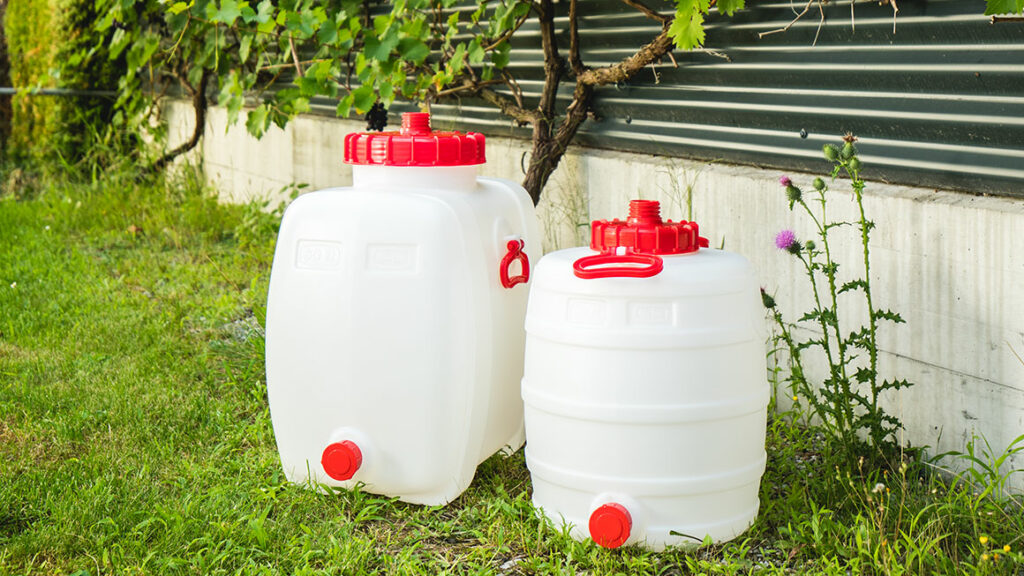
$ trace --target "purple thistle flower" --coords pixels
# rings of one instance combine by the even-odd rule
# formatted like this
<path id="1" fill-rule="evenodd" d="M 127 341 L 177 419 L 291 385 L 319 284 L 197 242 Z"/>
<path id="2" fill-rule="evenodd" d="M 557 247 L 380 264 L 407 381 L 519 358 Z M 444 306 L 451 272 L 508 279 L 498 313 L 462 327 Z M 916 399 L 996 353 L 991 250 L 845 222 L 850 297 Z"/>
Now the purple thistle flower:
<path id="1" fill-rule="evenodd" d="M 797 243 L 794 231 L 787 229 L 783 229 L 775 236 L 775 244 L 778 249 L 783 250 L 789 250 Z"/>
<path id="2" fill-rule="evenodd" d="M 788 187 L 792 186 L 792 181 L 788 175 L 784 175 L 779 178 L 779 182 L 781 186 L 788 188 Z"/>

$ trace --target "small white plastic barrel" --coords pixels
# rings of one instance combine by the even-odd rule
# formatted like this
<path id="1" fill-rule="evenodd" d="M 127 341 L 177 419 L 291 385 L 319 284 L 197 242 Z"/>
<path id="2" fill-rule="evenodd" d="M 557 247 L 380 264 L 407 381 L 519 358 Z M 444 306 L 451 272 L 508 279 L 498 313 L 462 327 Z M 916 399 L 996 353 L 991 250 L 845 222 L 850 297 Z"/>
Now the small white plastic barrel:
<path id="1" fill-rule="evenodd" d="M 533 483 L 533 503 L 557 525 L 568 524 L 577 540 L 589 537 L 606 548 L 635 543 L 658 551 L 669 545 L 699 544 L 706 536 L 719 543 L 736 537 L 753 523 L 759 508 L 758 489 L 766 464 L 765 431 L 769 390 L 765 367 L 765 336 L 758 284 L 752 265 L 738 254 L 708 248 L 695 223 L 661 221 L 657 201 L 632 201 L 629 220 L 594 221 L 591 247 L 558 251 L 544 256 L 535 271 L 526 320 L 527 342 L 522 391 L 525 407 L 527 442 L 526 457 Z"/>
<path id="2" fill-rule="evenodd" d="M 401 132 L 350 134 L 345 140 L 345 160 L 353 165 L 353 187 L 322 190 L 301 196 L 286 210 L 279 234 L 268 293 L 266 340 L 267 383 L 271 416 L 282 464 L 288 480 L 345 487 L 363 484 L 364 490 L 431 506 L 452 501 L 471 483 L 477 464 L 504 447 L 519 448 L 524 438 L 520 391 L 525 333 L 523 329 L 531 258 L 540 254 L 538 227 L 532 202 L 523 188 L 512 181 L 477 177 L 477 166 L 486 160 L 483 135 L 430 131 L 428 114 L 404 114 Z"/>

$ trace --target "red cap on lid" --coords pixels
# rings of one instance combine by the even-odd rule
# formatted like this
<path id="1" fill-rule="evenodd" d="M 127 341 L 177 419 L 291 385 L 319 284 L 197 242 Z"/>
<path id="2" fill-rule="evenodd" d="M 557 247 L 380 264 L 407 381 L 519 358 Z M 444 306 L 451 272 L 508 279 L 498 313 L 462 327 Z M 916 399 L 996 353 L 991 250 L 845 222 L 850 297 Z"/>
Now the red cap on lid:
<path id="1" fill-rule="evenodd" d="M 616 548 L 622 545 L 629 538 L 632 526 L 632 517 L 625 507 L 617 503 L 609 503 L 601 506 L 591 514 L 589 521 L 589 529 L 591 537 L 595 543 L 606 548 Z"/>
<path id="2" fill-rule="evenodd" d="M 592 222 L 591 248 L 602 253 L 615 253 L 617 248 L 624 247 L 628 253 L 660 255 L 665 254 L 679 254 L 697 251 L 701 247 L 708 247 L 707 240 L 699 236 L 699 228 L 697 222 L 681 222 L 663 221 L 660 216 L 660 205 L 658 201 L 642 200 L 634 200 L 630 202 L 629 217 L 625 222 L 617 219 L 611 221 L 601 220 Z"/>
<path id="3" fill-rule="evenodd" d="M 658 274 L 663 270 L 664 262 L 658 255 L 690 253 L 709 246 L 708 240 L 699 236 L 699 228 L 695 222 L 680 221 L 675 223 L 661 220 L 659 201 L 633 200 L 630 204 L 629 218 L 624 222 L 617 219 L 611 221 L 601 220 L 592 222 L 591 248 L 601 254 L 580 258 L 574 262 L 573 268 L 575 276 L 588 280 L 592 279 L 618 277 L 647 278 Z"/>
<path id="4" fill-rule="evenodd" d="M 457 166 L 481 164 L 485 162 L 485 137 L 480 133 L 436 132 L 430 130 L 430 115 L 426 113 L 403 113 L 401 130 L 397 132 L 348 133 L 344 141 L 344 161 L 348 164 L 402 166 Z"/>

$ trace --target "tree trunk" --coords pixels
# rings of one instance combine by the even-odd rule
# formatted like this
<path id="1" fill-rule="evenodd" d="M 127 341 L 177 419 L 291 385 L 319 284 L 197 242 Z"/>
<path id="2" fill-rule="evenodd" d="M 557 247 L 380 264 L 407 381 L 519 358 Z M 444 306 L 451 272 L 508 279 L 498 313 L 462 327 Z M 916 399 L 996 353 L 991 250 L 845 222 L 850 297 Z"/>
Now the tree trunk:
<path id="1" fill-rule="evenodd" d="M 194 149 L 198 144 L 203 134 L 209 101 L 206 94 L 211 74 L 210 70 L 204 69 L 198 85 L 192 92 L 192 101 L 195 118 L 195 125 L 192 135 L 187 141 L 163 155 L 146 170 L 147 173 L 157 173 L 164 169 L 178 157 Z"/>
<path id="2" fill-rule="evenodd" d="M 564 117 L 556 127 L 557 116 L 555 110 L 557 89 L 565 73 L 565 64 L 559 54 L 554 23 L 554 9 L 552 0 L 541 0 L 537 7 L 544 55 L 545 82 L 536 116 L 533 121 L 532 153 L 523 184 L 535 204 L 539 203 L 543 189 L 590 112 L 596 87 L 628 80 L 641 70 L 671 51 L 674 44 L 667 33 L 672 20 L 648 8 L 637 0 L 624 0 L 628 4 L 661 23 L 661 33 L 631 56 L 615 64 L 595 69 L 586 68 L 581 59 L 578 26 L 578 0 L 570 0 L 568 17 L 569 47 L 569 65 L 575 78 L 573 99 L 564 112 Z"/>
<path id="3" fill-rule="evenodd" d="M 538 122 L 535 126 L 530 162 L 522 184 L 529 194 L 535 205 L 539 203 L 542 191 L 580 128 L 587 118 L 593 97 L 593 86 L 577 82 L 574 99 L 567 110 L 567 115 L 556 130 L 537 130 L 537 127 L 548 122 Z"/>

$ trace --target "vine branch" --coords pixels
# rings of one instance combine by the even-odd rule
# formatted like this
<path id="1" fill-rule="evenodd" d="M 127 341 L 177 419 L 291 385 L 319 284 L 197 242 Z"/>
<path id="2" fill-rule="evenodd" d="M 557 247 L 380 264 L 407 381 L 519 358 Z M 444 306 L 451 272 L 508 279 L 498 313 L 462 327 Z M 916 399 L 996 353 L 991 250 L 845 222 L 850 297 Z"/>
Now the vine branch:
<path id="1" fill-rule="evenodd" d="M 183 83 L 192 96 L 192 101 L 195 118 L 195 124 L 192 135 L 187 141 L 163 155 L 148 168 L 147 172 L 153 173 L 161 171 L 176 158 L 196 147 L 204 131 L 207 111 L 209 103 L 206 94 L 212 72 L 209 68 L 204 68 L 197 86 L 193 87 L 187 82 Z"/>
<path id="2" fill-rule="evenodd" d="M 537 110 L 529 110 L 518 105 L 508 98 L 486 87 L 480 83 L 465 79 L 458 91 L 471 95 L 478 96 L 490 104 L 498 108 L 504 114 L 524 125 L 528 124 L 533 125 L 540 124 L 540 116 Z M 451 95 L 455 93 L 448 90 L 445 95 Z"/>
<path id="3" fill-rule="evenodd" d="M 578 77 L 578 82 L 590 86 L 598 86 L 616 83 L 627 80 L 642 69 L 670 53 L 674 45 L 666 26 L 660 34 L 651 42 L 640 48 L 637 52 L 618 63 L 609 66 L 587 70 Z"/>
<path id="4" fill-rule="evenodd" d="M 569 32 L 570 40 L 569 63 L 574 73 L 577 77 L 585 71 L 580 56 L 578 21 L 577 8 L 578 0 L 570 0 L 569 13 Z"/>

